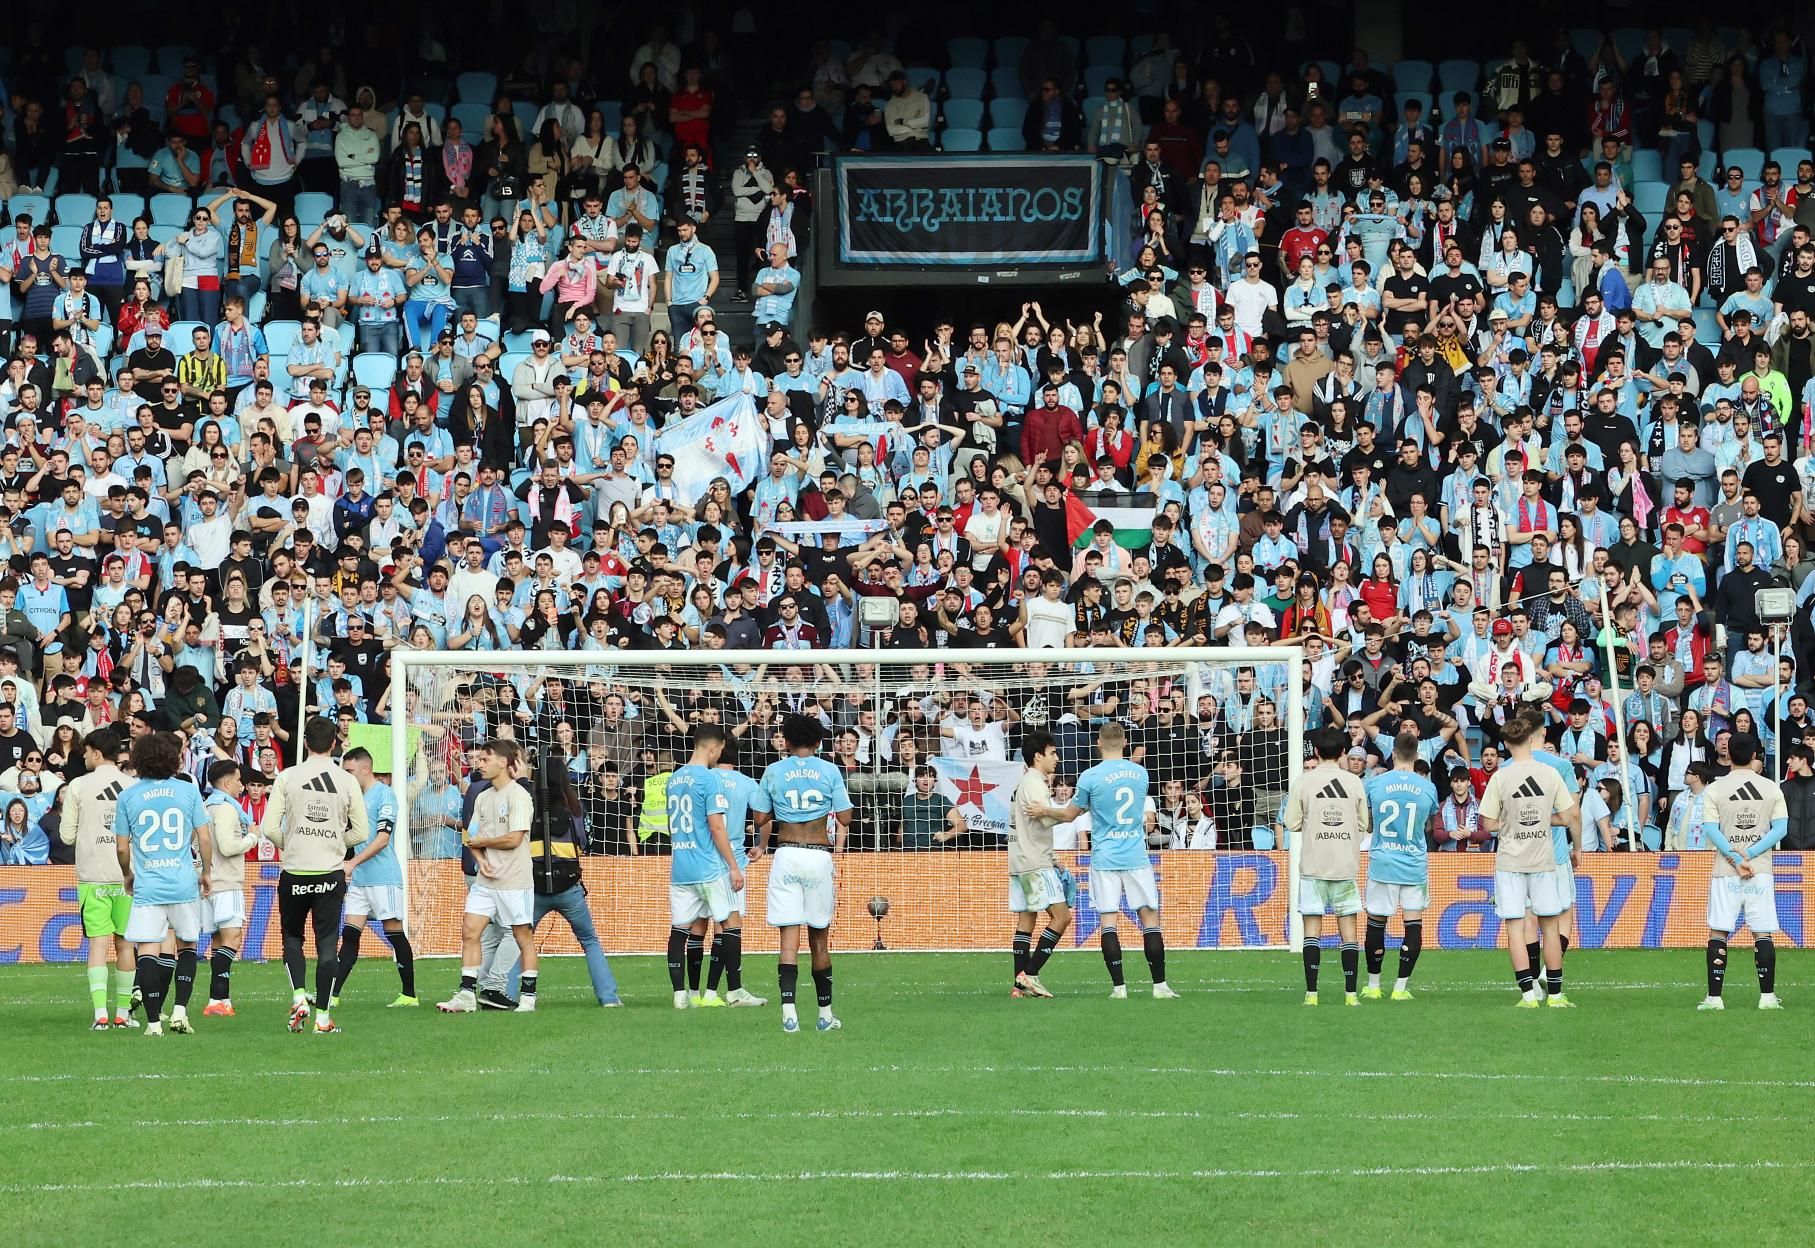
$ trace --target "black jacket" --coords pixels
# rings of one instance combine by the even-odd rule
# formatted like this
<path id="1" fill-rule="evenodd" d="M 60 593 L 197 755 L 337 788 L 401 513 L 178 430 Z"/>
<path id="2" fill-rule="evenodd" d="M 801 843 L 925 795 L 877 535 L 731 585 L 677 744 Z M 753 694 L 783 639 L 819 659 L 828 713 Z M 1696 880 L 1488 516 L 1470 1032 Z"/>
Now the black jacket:
<path id="1" fill-rule="evenodd" d="M 1788 850 L 1806 851 L 1815 850 L 1815 778 L 1787 777 L 1781 786 L 1789 813 L 1788 831 L 1779 848 Z"/>

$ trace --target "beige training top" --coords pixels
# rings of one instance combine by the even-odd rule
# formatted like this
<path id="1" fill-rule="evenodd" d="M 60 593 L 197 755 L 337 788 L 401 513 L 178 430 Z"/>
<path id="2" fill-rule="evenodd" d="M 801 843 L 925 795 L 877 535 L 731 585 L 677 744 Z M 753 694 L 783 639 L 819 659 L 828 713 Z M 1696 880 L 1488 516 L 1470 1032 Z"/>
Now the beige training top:
<path id="1" fill-rule="evenodd" d="M 1285 827 L 1295 836 L 1301 837 L 1301 877 L 1310 879 L 1355 881 L 1358 877 L 1360 849 L 1370 829 L 1369 807 L 1363 781 L 1332 762 L 1323 762 L 1309 772 L 1302 774 L 1291 787 L 1284 818 Z"/>

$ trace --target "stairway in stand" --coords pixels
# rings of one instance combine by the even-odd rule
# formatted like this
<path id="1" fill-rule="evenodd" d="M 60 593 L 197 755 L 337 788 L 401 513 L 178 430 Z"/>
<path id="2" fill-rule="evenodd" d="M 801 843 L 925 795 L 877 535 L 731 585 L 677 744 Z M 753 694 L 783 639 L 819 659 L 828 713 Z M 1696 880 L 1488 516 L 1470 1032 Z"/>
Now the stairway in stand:
<path id="1" fill-rule="evenodd" d="M 733 208 L 729 188 L 731 164 L 717 168 L 719 208 L 700 233 L 700 239 L 713 249 L 718 261 L 721 277 L 718 293 L 711 301 L 721 335 L 732 344 L 755 344 L 754 302 L 735 303 L 737 265 Z M 767 118 L 765 114 L 741 118 L 733 124 L 733 141 L 722 147 L 728 161 L 739 161 Z M 666 229 L 663 234 L 671 243 L 675 235 Z M 666 325 L 664 309 L 656 323 Z"/>

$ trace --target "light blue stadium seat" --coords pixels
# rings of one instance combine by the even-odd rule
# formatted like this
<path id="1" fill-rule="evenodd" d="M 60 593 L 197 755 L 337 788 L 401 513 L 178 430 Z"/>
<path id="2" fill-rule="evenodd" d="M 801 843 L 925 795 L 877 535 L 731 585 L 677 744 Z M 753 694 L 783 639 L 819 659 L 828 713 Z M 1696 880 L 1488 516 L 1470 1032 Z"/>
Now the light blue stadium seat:
<path id="1" fill-rule="evenodd" d="M 127 192 L 117 192 L 111 195 L 115 218 L 129 224 L 138 217 L 144 214 L 146 204 L 143 196 Z"/>
<path id="2" fill-rule="evenodd" d="M 532 352 L 532 336 L 534 329 L 520 332 L 505 334 L 502 344 L 506 353 L 515 354 L 526 357 Z"/>
<path id="3" fill-rule="evenodd" d="M 376 392 L 389 390 L 396 373 L 396 361 L 392 356 L 382 353 L 366 352 L 355 355 L 352 361 L 352 378 L 355 385 L 363 385 Z"/>
<path id="4" fill-rule="evenodd" d="M 147 107 L 153 111 L 155 116 L 162 118 L 168 92 L 177 79 L 176 74 L 150 73 L 140 79 Z"/>
<path id="5" fill-rule="evenodd" d="M 987 64 L 989 48 L 987 39 L 973 37 L 959 37 L 948 40 L 948 57 L 953 68 L 982 69 Z"/>
<path id="6" fill-rule="evenodd" d="M 47 224 L 50 213 L 51 201 L 48 196 L 36 194 L 15 194 L 8 199 L 7 206 L 9 216 L 15 219 L 22 215 L 29 215 L 34 225 Z"/>
<path id="7" fill-rule="evenodd" d="M 205 328 L 212 330 L 213 326 L 208 326 L 198 321 L 173 321 L 165 333 L 165 346 L 179 356 L 194 350 L 194 330 Z"/>
<path id="8" fill-rule="evenodd" d="M 300 337 L 301 322 L 293 321 L 271 321 L 263 327 L 268 347 L 272 355 L 287 355 Z"/>
<path id="9" fill-rule="evenodd" d="M 1021 58 L 1030 42 L 1030 37 L 1019 35 L 997 37 L 994 43 L 994 61 L 997 66 L 1018 67 Z"/>
<path id="10" fill-rule="evenodd" d="M 113 73 L 122 80 L 122 95 L 124 86 L 132 80 L 139 79 L 150 71 L 152 54 L 151 49 L 142 45 L 122 45 L 114 49 L 111 55 L 111 68 Z"/>
<path id="11" fill-rule="evenodd" d="M 974 127 L 949 127 L 942 132 L 940 139 L 940 146 L 945 152 L 962 153 L 981 151 L 984 136 L 980 130 Z"/>
<path id="12" fill-rule="evenodd" d="M 152 196 L 148 204 L 153 224 L 176 226 L 179 230 L 187 226 L 193 205 L 188 196 L 175 193 L 157 193 Z"/>
<path id="13" fill-rule="evenodd" d="M 1811 155 L 1811 149 L 1799 147 L 1776 148 L 1771 152 L 1770 158 L 1778 163 L 1783 173 L 1785 183 L 1794 182 L 1798 164 L 1802 161 L 1814 159 Z"/>
<path id="14" fill-rule="evenodd" d="M 488 107 L 496 94 L 498 82 L 496 74 L 481 72 L 466 72 L 458 75 L 455 80 L 456 99 L 461 102 L 481 102 Z"/>
<path id="15" fill-rule="evenodd" d="M 319 223 L 334 209 L 334 197 L 326 193 L 318 192 L 300 192 L 295 196 L 294 211 L 299 221 L 313 221 Z"/>
<path id="16" fill-rule="evenodd" d="M 1157 44 L 1157 38 L 1152 32 L 1133 35 L 1129 40 L 1129 55 L 1134 58 L 1139 58 L 1151 50 Z"/>
<path id="17" fill-rule="evenodd" d="M 83 225 L 54 225 L 51 230 L 51 247 L 54 254 L 62 256 L 69 265 L 81 264 L 79 244 Z"/>
<path id="18" fill-rule="evenodd" d="M 1661 180 L 1663 176 L 1661 158 L 1661 154 L 1654 149 L 1640 149 L 1634 151 L 1631 158 L 1632 176 L 1636 182 Z"/>
<path id="19" fill-rule="evenodd" d="M 988 75 L 981 67 L 953 67 L 945 73 L 945 83 L 950 99 L 982 100 L 988 81 Z"/>
<path id="20" fill-rule="evenodd" d="M 1760 180 L 1765 156 L 1760 149 L 1748 147 L 1740 147 L 1726 150 L 1722 154 L 1721 165 L 1729 167 L 1736 165 L 1740 167 L 1748 184 Z"/>
<path id="21" fill-rule="evenodd" d="M 1017 152 L 1025 150 L 1025 141 L 1019 128 L 996 127 L 989 130 L 987 138 L 989 150 L 995 152 Z"/>
<path id="22" fill-rule="evenodd" d="M 998 66 L 990 73 L 990 81 L 993 95 L 999 98 L 1006 97 L 1021 98 L 1021 88 L 1018 67 L 1012 64 Z"/>
<path id="23" fill-rule="evenodd" d="M 1121 66 L 1126 58 L 1126 41 L 1121 35 L 1107 34 L 1092 36 L 1084 40 L 1083 47 L 1088 62 L 1092 64 Z"/>
<path id="24" fill-rule="evenodd" d="M 1418 93 L 1429 91 L 1435 79 L 1435 69 L 1430 61 L 1419 59 L 1400 60 L 1393 68 L 1391 76 L 1398 92 Z"/>
<path id="25" fill-rule="evenodd" d="M 984 110 L 982 102 L 976 99 L 948 99 L 943 106 L 943 114 L 948 128 L 963 129 L 981 129 Z"/>
<path id="26" fill-rule="evenodd" d="M 1648 823 L 1641 828 L 1640 835 L 1641 843 L 1644 849 L 1649 852 L 1659 852 L 1662 847 L 1662 838 L 1661 831 L 1654 825 Z"/>
<path id="27" fill-rule="evenodd" d="M 1643 29 L 1635 27 L 1623 27 L 1612 31 L 1614 46 L 1625 60 L 1630 61 L 1639 55 L 1643 47 L 1646 33 Z"/>
<path id="28" fill-rule="evenodd" d="M 1009 128 L 1019 131 L 1024 122 L 1028 107 L 1027 102 L 1017 97 L 997 98 L 990 103 L 989 110 L 990 123 L 993 128 Z"/>
<path id="29" fill-rule="evenodd" d="M 454 105 L 450 111 L 451 118 L 460 122 L 470 143 L 483 138 L 484 125 L 490 111 L 489 104 L 463 101 Z M 607 130 L 615 130 L 617 118 L 615 114 L 607 114 Z"/>
<path id="30" fill-rule="evenodd" d="M 530 143 L 536 141 L 533 127 L 541 107 L 533 101 L 518 100 L 512 102 L 512 111 L 525 142 Z"/>
<path id="31" fill-rule="evenodd" d="M 904 66 L 904 71 L 911 86 L 926 92 L 929 96 L 937 93 L 941 77 L 940 71 L 934 66 Z"/>
<path id="32" fill-rule="evenodd" d="M 173 45 L 161 45 L 156 52 L 156 67 L 159 73 L 175 78 L 181 75 L 184 61 L 193 53 L 193 49 L 186 45 Z"/>
<path id="33" fill-rule="evenodd" d="M 1698 159 L 1698 173 L 1702 178 L 1711 182 L 1720 181 L 1716 174 L 1721 164 L 1716 154 L 1710 147 L 1705 144 Z"/>
<path id="34" fill-rule="evenodd" d="M 1275 846 L 1275 838 L 1272 829 L 1257 826 L 1250 830 L 1254 849 L 1258 851 L 1272 851 Z"/>
<path id="35" fill-rule="evenodd" d="M 1442 92 L 1446 97 L 1457 91 L 1475 92 L 1480 78 L 1480 66 L 1478 62 L 1466 59 L 1446 59 L 1438 65 L 1438 76 Z"/>
<path id="36" fill-rule="evenodd" d="M 55 214 L 60 223 L 80 226 L 85 225 L 94 219 L 95 213 L 96 197 L 85 193 L 75 192 L 58 194 L 55 204 Z"/>
<path id="37" fill-rule="evenodd" d="M 1661 181 L 1638 181 L 1635 185 L 1633 195 L 1634 205 L 1638 212 L 1647 219 L 1647 230 L 1655 228 L 1655 223 L 1667 209 L 1670 188 L 1668 183 Z"/>
<path id="38" fill-rule="evenodd" d="M 1120 65 L 1092 64 L 1085 69 L 1084 80 L 1087 95 L 1098 96 L 1105 94 L 1105 84 L 1112 78 L 1119 79 L 1123 76 Z"/>
<path id="39" fill-rule="evenodd" d="M 1694 308 L 1693 313 L 1696 340 L 1704 345 L 1715 346 L 1721 341 L 1721 335 L 1719 325 L 1716 319 L 1716 310 L 1711 308 Z"/>

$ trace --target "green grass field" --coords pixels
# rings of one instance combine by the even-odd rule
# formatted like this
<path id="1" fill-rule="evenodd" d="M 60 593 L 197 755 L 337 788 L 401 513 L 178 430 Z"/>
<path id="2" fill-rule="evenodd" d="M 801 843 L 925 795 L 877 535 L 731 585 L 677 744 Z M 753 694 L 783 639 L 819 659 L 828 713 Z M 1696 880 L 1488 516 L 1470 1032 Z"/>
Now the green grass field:
<path id="1" fill-rule="evenodd" d="M 1343 1008 L 1334 956 L 1326 958 L 1323 1006 L 1305 1010 L 1296 954 L 1172 954 L 1170 976 L 1184 1000 L 1152 1001 L 1138 953 L 1129 956 L 1132 1000 L 1111 1003 L 1095 952 L 1061 954 L 1044 975 L 1057 1001 L 1008 1000 L 1006 956 L 844 956 L 835 968 L 842 1033 L 782 1035 L 775 1009 L 674 1012 L 660 959 L 618 959 L 628 1009 L 594 1008 L 578 961 L 549 962 L 536 1016 L 385 1011 L 397 985 L 389 965 L 367 956 L 338 1015 L 344 1036 L 289 1035 L 279 967 L 236 969 L 235 1020 L 197 1019 L 197 1036 L 91 1035 L 80 967 L 0 970 L 0 1148 L 7 1160 L 0 1191 L 10 1244 L 78 1244 L 144 1238 L 189 1244 L 710 1244 L 1396 1244 L 1804 1242 L 1815 1217 L 1812 957 L 1786 949 L 1778 971 L 1785 1012 L 1759 1013 L 1748 953 L 1736 949 L 1727 1013 L 1697 1014 L 1703 968 L 1699 951 L 1583 953 L 1570 958 L 1572 1011 L 1517 1011 L 1503 954 L 1426 952 L 1414 1002 Z M 447 995 L 454 967 L 432 961 L 421 976 L 424 1001 Z M 753 958 L 749 987 L 773 996 L 772 960 Z"/>

